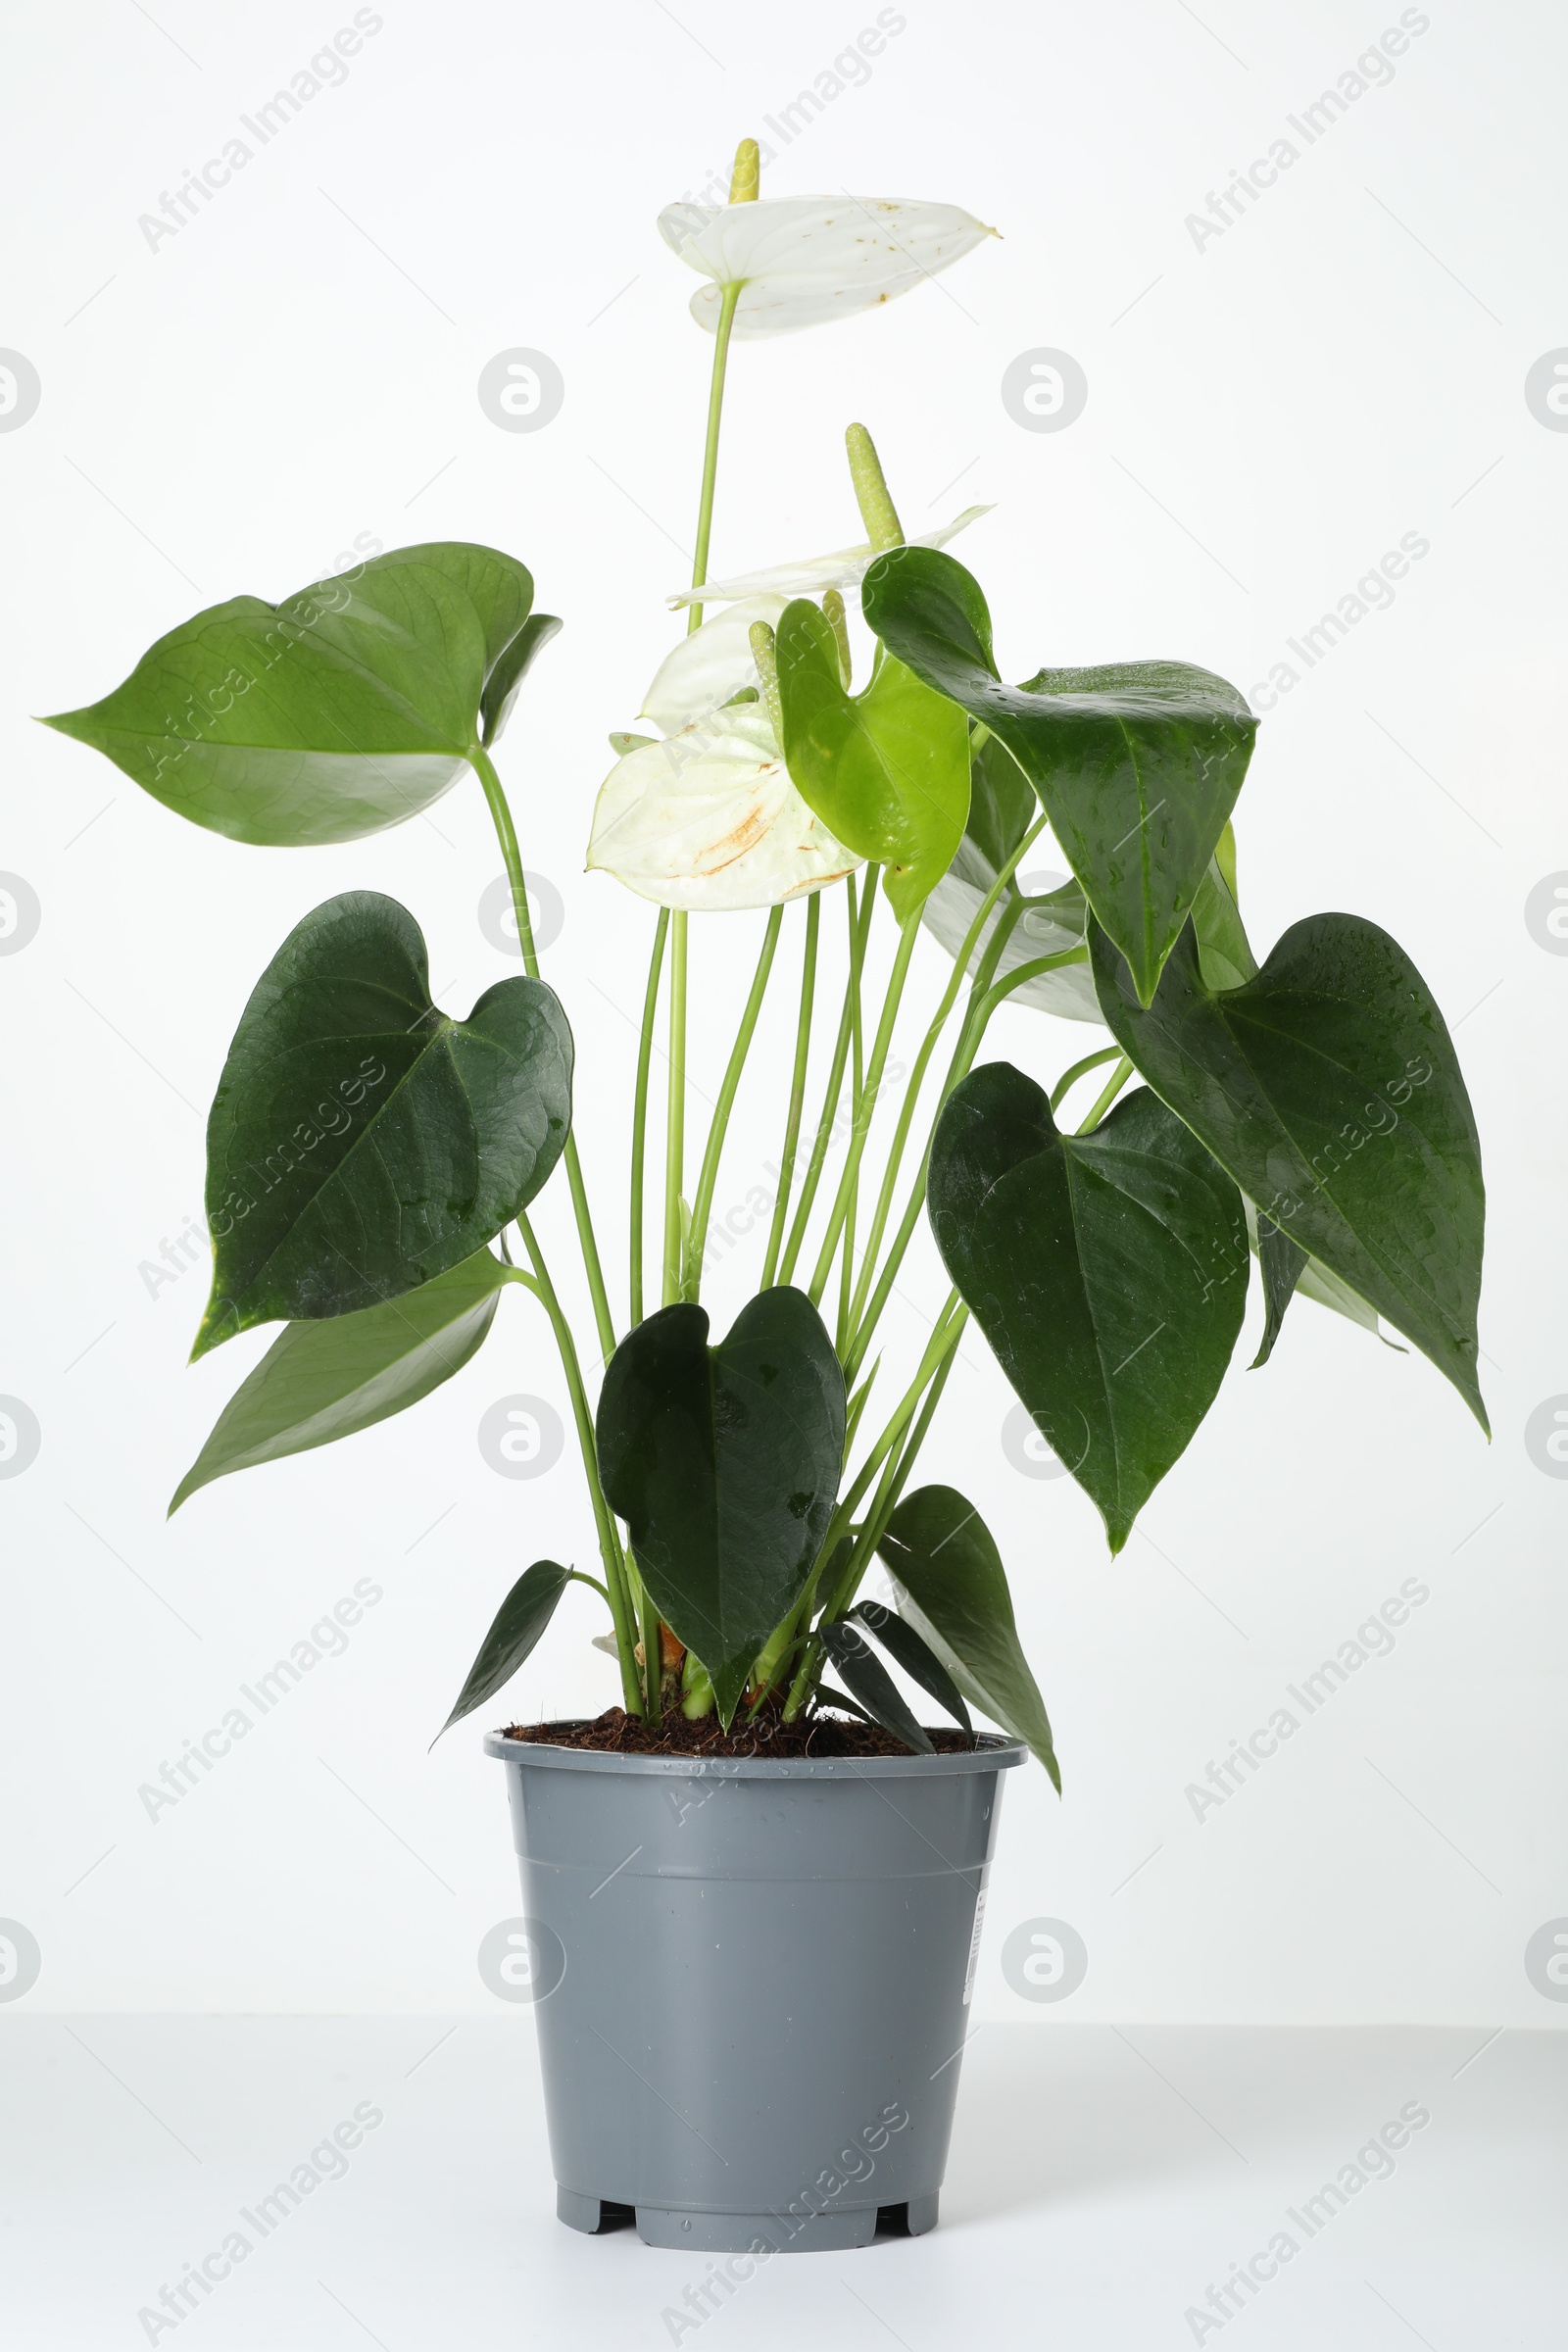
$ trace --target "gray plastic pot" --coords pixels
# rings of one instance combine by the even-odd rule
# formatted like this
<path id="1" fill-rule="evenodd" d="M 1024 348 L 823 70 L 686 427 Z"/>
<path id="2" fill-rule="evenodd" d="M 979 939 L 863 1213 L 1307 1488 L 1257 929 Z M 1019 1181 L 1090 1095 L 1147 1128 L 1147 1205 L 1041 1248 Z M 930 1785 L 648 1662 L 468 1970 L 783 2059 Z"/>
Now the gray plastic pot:
<path id="1" fill-rule="evenodd" d="M 485 1751 L 505 1761 L 521 1882 L 559 2218 L 588 2232 L 631 2210 L 646 2243 L 711 2252 L 830 2249 L 868 2243 L 889 2207 L 916 2233 L 936 2226 L 1004 1769 L 1024 1761 L 1024 1745 L 987 1737 L 972 1753 L 851 1760 L 641 1758 L 491 1736 Z"/>

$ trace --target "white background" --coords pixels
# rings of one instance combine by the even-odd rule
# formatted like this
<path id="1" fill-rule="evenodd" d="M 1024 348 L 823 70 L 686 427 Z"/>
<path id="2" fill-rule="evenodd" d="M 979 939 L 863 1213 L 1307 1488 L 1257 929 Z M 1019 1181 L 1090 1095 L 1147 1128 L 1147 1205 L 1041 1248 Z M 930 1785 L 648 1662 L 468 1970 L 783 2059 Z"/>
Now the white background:
<path id="1" fill-rule="evenodd" d="M 581 861 L 594 791 L 675 627 L 662 599 L 686 577 L 710 347 L 653 220 L 826 71 L 876 10 L 829 0 L 769 12 L 627 0 L 587 12 L 388 0 L 363 53 L 191 222 L 151 251 L 138 223 L 352 17 L 324 0 L 253 10 L 116 3 L 15 22 L 4 144 L 12 248 L 0 337 L 40 371 L 39 412 L 0 444 L 6 524 L 3 866 L 38 894 L 38 936 L 0 963 L 8 1117 L 1 1387 L 38 1416 L 39 1457 L 1 1488 L 0 1905 L 43 1949 L 31 2009 L 495 2012 L 473 1955 L 517 1898 L 500 1778 L 470 1723 L 425 1753 L 499 1596 L 531 1557 L 591 1558 L 593 1531 L 570 1452 L 534 1484 L 498 1478 L 477 1449 L 478 1417 L 502 1396 L 565 1400 L 540 1318 L 514 1296 L 476 1364 L 404 1421 L 205 1492 L 166 1527 L 165 1501 L 266 1334 L 184 1369 L 203 1274 L 148 1292 L 141 1268 L 200 1211 L 204 1110 L 245 994 L 295 920 L 351 885 L 402 896 L 426 929 L 440 1001 L 459 1010 L 505 969 L 474 912 L 500 862 L 475 787 L 377 840 L 310 854 L 243 850 L 179 822 L 90 753 L 28 722 L 107 693 L 159 632 L 232 593 L 286 594 L 369 537 L 484 539 L 522 557 L 566 631 L 540 663 L 503 750 L 528 859 L 568 901 L 548 970 L 576 1027 L 579 1138 L 621 1300 L 625 1117 L 651 914 Z M 1204 662 L 1248 689 L 1406 532 L 1431 542 L 1399 589 L 1270 711 L 1238 814 L 1244 907 L 1260 953 L 1297 916 L 1334 906 L 1376 918 L 1407 945 L 1456 1030 L 1484 1142 L 1493 1217 L 1482 1323 L 1492 1447 L 1437 1372 L 1299 1301 L 1267 1371 L 1251 1375 L 1256 1301 L 1219 1402 L 1116 1563 L 1072 1483 L 1020 1476 L 999 1441 L 1009 1395 L 981 1339 L 967 1339 L 924 1464 L 973 1494 L 1000 1539 L 1064 1761 L 1062 1803 L 1033 1767 L 1010 1784 L 976 1998 L 981 2018 L 1559 2024 L 1523 1970 L 1526 1937 L 1565 1911 L 1561 1485 L 1526 1454 L 1526 1418 L 1568 1383 L 1563 1348 L 1561 1010 L 1568 967 L 1526 931 L 1526 894 L 1568 861 L 1561 798 L 1564 437 L 1526 409 L 1525 370 L 1567 338 L 1559 162 L 1565 23 L 1547 6 L 1449 7 L 1243 220 L 1199 250 L 1185 222 L 1399 15 L 1353 5 L 918 6 L 881 56 L 777 157 L 766 189 L 933 197 L 968 206 L 1004 235 L 884 314 L 733 354 L 712 564 L 719 574 L 855 539 L 841 429 L 869 423 L 910 531 L 995 500 L 959 551 L 988 586 L 1004 669 L 1161 655 Z M 1200 1823 L 1183 1791 L 1409 1577 L 1430 1600 L 1254 1781 Z M 384 1593 L 350 1639 L 178 1804 L 150 1821 L 137 1791 L 363 1577 Z M 518 1714 L 595 1709 L 616 1694 L 581 1590 L 509 1701 Z M 1011 1926 L 1065 1918 L 1088 1942 L 1089 1977 L 1060 2010 L 1019 2002 L 998 1963 Z M 718 1206 L 741 1201 L 776 1147 L 788 979 L 733 1126 Z M 1022 431 L 999 397 L 1006 364 L 1040 346 L 1068 350 L 1088 372 L 1088 409 L 1062 433 Z M 712 1073 L 761 929 L 750 915 L 695 925 L 694 999 Z M 475 398 L 484 363 L 519 344 L 556 359 L 566 402 L 539 434 L 498 431 Z M 1097 1041 L 1086 1029 L 1008 1012 L 992 1043 L 1047 1080 Z M 939 1282 L 928 1248 L 888 1329 L 907 1352 Z M 564 1280 L 573 1258 L 559 1182 L 539 1220 Z M 930 1003 L 947 967 L 925 941 L 915 998 Z M 740 1274 L 712 1286 L 720 1323 L 744 1296 Z"/>

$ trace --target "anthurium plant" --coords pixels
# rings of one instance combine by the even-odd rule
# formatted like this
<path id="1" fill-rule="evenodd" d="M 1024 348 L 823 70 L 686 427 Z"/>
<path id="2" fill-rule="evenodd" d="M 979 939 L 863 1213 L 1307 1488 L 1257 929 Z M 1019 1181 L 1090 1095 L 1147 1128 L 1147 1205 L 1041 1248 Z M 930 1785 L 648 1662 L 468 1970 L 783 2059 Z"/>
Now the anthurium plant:
<path id="1" fill-rule="evenodd" d="M 47 723 L 104 752 L 168 809 L 244 845 L 334 844 L 400 824 L 467 779 L 485 794 L 509 873 L 524 963 L 464 1012 L 435 1005 L 417 920 L 390 897 L 352 891 L 305 913 L 253 989 L 219 1080 L 206 1139 L 213 1281 L 194 1354 L 264 1323 L 283 1328 L 223 1411 L 171 1506 L 223 1476 L 343 1438 L 415 1406 L 485 1345 L 506 1290 L 526 1291 L 551 1330 L 570 1396 L 602 1573 L 537 1560 L 507 1592 L 448 1722 L 492 1699 L 537 1644 L 568 1581 L 591 1584 L 607 1604 L 627 1741 L 706 1723 L 715 1743 L 752 1747 L 824 1714 L 932 1747 L 888 1660 L 972 1738 L 972 1706 L 1057 1770 L 1046 1709 L 1019 1643 L 1004 1562 L 974 1501 L 910 1478 L 971 1316 L 1044 1439 L 1100 1511 L 1113 1552 L 1212 1404 L 1235 1349 L 1254 1262 L 1264 1308 L 1261 1366 L 1298 1291 L 1376 1334 L 1384 1322 L 1431 1360 L 1487 1427 L 1476 1372 L 1484 1200 L 1477 1132 L 1450 1036 L 1421 973 L 1376 923 L 1335 911 L 1297 921 L 1258 961 L 1240 916 L 1233 822 L 1258 722 L 1225 679 L 1176 660 L 1000 675 L 985 592 L 947 545 L 982 509 L 908 542 L 868 434 L 851 424 L 847 450 L 864 539 L 833 554 L 723 580 L 707 578 L 729 346 L 870 310 L 956 262 L 991 232 L 949 205 L 759 196 L 757 147 L 743 142 L 728 207 L 670 207 L 660 228 L 702 280 L 691 314 L 714 346 L 691 586 L 670 600 L 687 616 L 599 794 L 588 836 L 589 891 L 625 888 L 656 907 L 628 1134 L 627 1290 L 613 1300 L 597 1240 L 612 1173 L 580 1166 L 573 1135 L 573 1035 L 535 953 L 517 833 L 495 759 L 514 704 L 557 630 L 520 561 L 481 545 L 410 546 L 273 603 L 238 596 L 163 636 L 113 694 Z M 751 1298 L 721 1334 L 701 1302 L 704 1260 L 726 1129 L 765 995 L 792 966 L 799 1015 L 778 1107 L 780 1178 Z M 692 920 L 767 910 L 728 1061 L 701 1083 L 713 1107 L 700 1154 L 688 1148 L 687 1010 Z M 881 1321 L 922 1215 L 950 1279 L 916 1361 L 889 1362 Z M 529 1217 L 547 1182 L 568 1188 L 592 1326 L 574 1330 Z M 887 1071 L 915 953 L 952 962 L 899 1098 Z M 993 1014 L 1005 1004 L 1038 1010 L 1048 1079 L 981 1055 Z M 645 1249 L 651 1067 L 663 1026 L 662 1227 Z M 1019 871 L 1047 832 L 1071 878 L 1034 894 Z M 826 900 L 843 936 L 843 988 L 818 985 Z M 879 1004 L 867 946 L 877 919 L 893 931 Z M 1089 1052 L 1054 1051 L 1054 1019 L 1095 1028 Z M 898 1607 L 861 1593 L 880 1558 Z"/>

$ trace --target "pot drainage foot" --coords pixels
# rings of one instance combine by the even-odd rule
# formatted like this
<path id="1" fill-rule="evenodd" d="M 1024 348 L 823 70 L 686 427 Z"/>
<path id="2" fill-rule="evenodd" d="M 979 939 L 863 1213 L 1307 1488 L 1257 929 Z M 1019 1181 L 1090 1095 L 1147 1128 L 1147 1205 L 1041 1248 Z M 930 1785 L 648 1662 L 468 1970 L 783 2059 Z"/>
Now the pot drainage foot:
<path id="1" fill-rule="evenodd" d="M 566 2226 L 584 2233 L 600 2233 L 630 2224 L 634 2218 L 634 2209 L 630 2206 L 575 2192 L 558 2184 L 557 2208 L 559 2220 Z"/>
<path id="2" fill-rule="evenodd" d="M 657 2208 L 640 2204 L 635 2211 L 638 2235 L 650 2246 L 705 2253 L 748 2254 L 762 2246 L 777 2252 L 841 2250 L 872 2243 L 879 2209 L 868 2207 L 793 2215 L 789 2212 L 737 2213 Z"/>
<path id="3" fill-rule="evenodd" d="M 936 2228 L 939 2216 L 939 2193 L 935 2192 L 925 2196 L 911 2199 L 906 2202 L 879 2208 L 877 2214 L 877 2234 L 882 2235 L 916 2235 L 925 2233 Z"/>

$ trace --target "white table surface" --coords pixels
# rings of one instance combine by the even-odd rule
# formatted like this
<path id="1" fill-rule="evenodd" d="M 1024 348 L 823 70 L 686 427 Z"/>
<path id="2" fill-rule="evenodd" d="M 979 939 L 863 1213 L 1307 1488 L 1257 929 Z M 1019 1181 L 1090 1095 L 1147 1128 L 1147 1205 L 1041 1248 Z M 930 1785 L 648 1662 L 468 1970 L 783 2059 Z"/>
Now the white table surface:
<path id="1" fill-rule="evenodd" d="M 0 2342 L 8 2352 L 113 2352 L 152 2341 L 187 2352 L 438 2352 L 477 2347 L 703 2344 L 703 2352 L 1011 2344 L 1085 2352 L 1152 2352 L 1224 2340 L 1227 2352 L 1560 2352 L 1568 2342 L 1568 2034 L 1470 2029 L 984 2026 L 966 2055 L 940 2228 L 920 2240 L 883 2238 L 862 2251 L 776 2259 L 698 2326 L 683 2298 L 710 2259 L 646 2249 L 629 2230 L 587 2239 L 556 2223 L 530 2016 L 490 2019 L 59 2017 L 14 2011 L 0 2020 Z M 364 2102 L 383 2116 L 346 2162 L 264 2239 L 238 2219 Z M 1310 2239 L 1292 2217 L 1408 2103 L 1431 2118 Z M 152 2334 L 137 2315 L 238 2226 L 254 2250 L 178 2324 Z M 1186 2316 L 1282 2230 L 1300 2249 L 1240 2310 L 1210 2328 Z"/>

